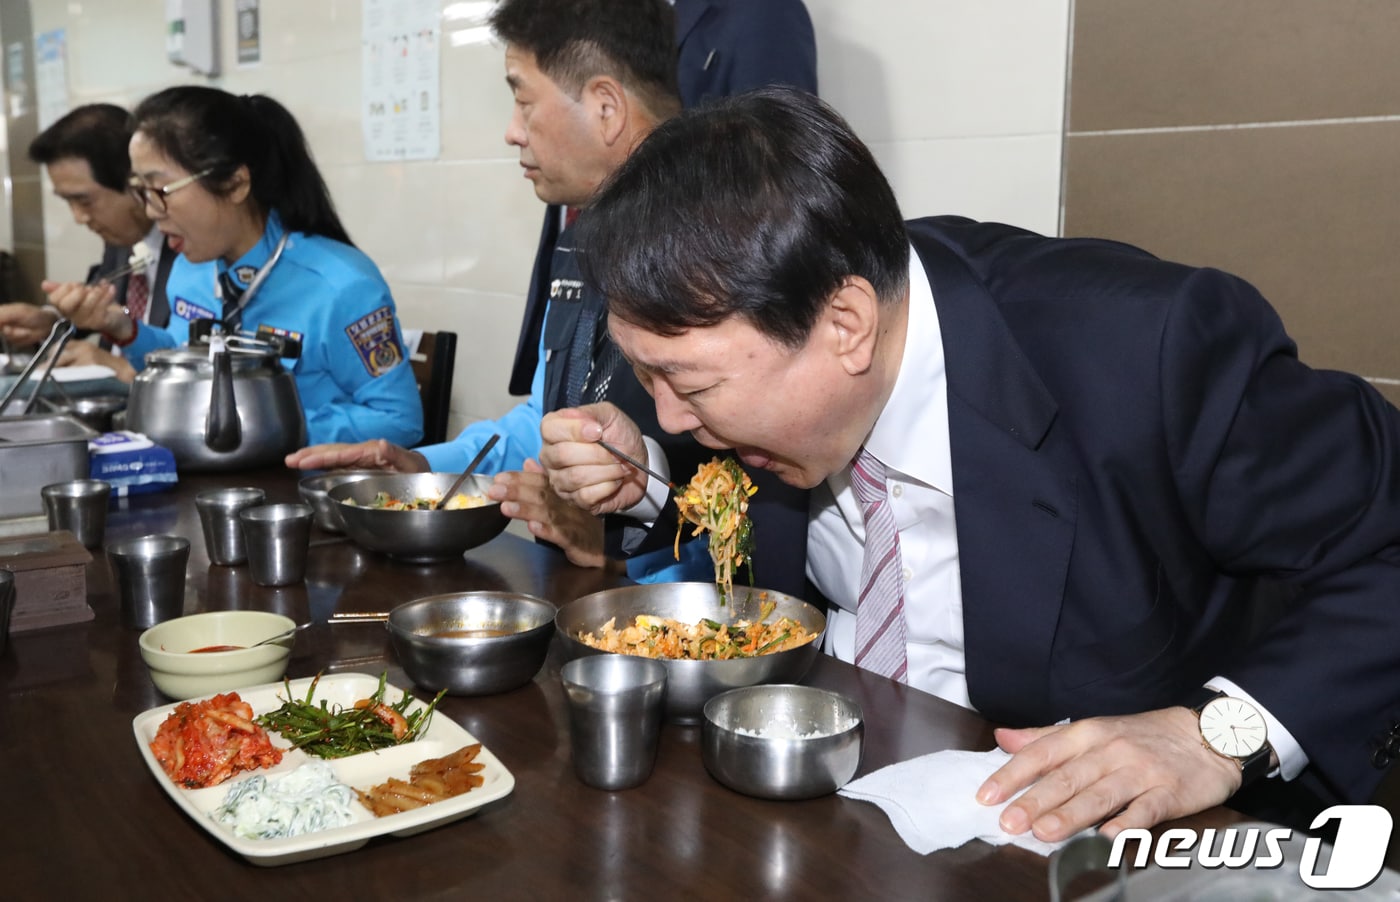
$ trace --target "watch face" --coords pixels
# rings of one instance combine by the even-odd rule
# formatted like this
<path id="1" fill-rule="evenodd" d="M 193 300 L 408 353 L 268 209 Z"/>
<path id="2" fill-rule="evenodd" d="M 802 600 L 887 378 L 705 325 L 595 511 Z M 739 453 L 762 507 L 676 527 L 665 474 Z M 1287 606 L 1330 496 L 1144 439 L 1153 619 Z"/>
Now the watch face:
<path id="1" fill-rule="evenodd" d="M 1200 710 L 1199 725 L 1202 736 L 1212 749 L 1226 756 L 1244 758 L 1260 750 L 1265 744 L 1267 737 L 1266 723 L 1258 710 L 1248 702 L 1230 697 L 1220 697 L 1211 701 Z"/>

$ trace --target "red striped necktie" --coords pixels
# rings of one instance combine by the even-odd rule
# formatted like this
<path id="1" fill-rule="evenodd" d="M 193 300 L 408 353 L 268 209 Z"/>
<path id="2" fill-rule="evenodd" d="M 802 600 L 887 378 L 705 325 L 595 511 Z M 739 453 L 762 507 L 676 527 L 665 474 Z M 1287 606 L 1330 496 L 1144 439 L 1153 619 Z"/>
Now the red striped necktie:
<path id="1" fill-rule="evenodd" d="M 885 466 L 862 446 L 852 466 L 852 487 L 861 506 L 866 528 L 864 555 L 857 609 L 855 661 L 857 665 L 901 682 L 907 682 L 906 633 L 904 614 L 903 581 L 898 532 L 888 500 Z"/>
<path id="2" fill-rule="evenodd" d="M 125 298 L 127 311 L 134 322 L 143 322 L 149 301 L 149 284 L 146 272 L 139 270 L 130 274 L 127 284 Z"/>

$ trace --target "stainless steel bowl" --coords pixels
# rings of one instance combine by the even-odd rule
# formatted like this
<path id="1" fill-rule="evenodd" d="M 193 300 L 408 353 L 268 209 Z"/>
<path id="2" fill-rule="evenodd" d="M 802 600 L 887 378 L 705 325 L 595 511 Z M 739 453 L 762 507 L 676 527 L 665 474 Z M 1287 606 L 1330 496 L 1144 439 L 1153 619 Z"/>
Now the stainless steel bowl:
<path id="1" fill-rule="evenodd" d="M 795 685 L 763 685 L 731 690 L 714 697 L 704 706 L 701 739 L 703 764 L 715 779 L 734 790 L 758 798 L 790 800 L 813 798 L 833 793 L 853 777 L 860 763 L 864 732 L 862 711 L 857 703 L 844 695 L 818 688 Z"/>
<path id="2" fill-rule="evenodd" d="M 483 695 L 508 691 L 528 683 L 543 666 L 554 631 L 555 605 L 530 595 L 490 591 L 475 591 L 424 597 L 393 608 L 386 622 L 395 653 L 408 676 L 418 685 L 434 691 L 446 688 L 452 695 Z M 499 630 L 504 635 L 455 637 L 441 635 L 446 632 L 474 632 Z"/>
<path id="3" fill-rule="evenodd" d="M 420 473 L 416 474 L 377 474 L 328 489 L 328 498 L 337 504 L 346 534 L 361 547 L 386 554 L 395 559 L 415 563 L 432 563 L 460 558 L 465 551 L 491 540 L 504 530 L 507 520 L 496 501 L 480 507 L 457 510 L 383 510 L 369 507 L 378 492 L 386 492 L 398 499 L 437 497 L 449 489 L 460 473 Z M 484 496 L 493 477 L 473 474 L 463 485 L 459 492 Z"/>
<path id="4" fill-rule="evenodd" d="M 339 485 L 377 475 L 383 475 L 380 471 L 368 470 L 340 470 L 304 477 L 298 483 L 299 494 L 303 500 L 313 508 L 315 524 L 324 531 L 334 533 L 344 533 L 344 523 L 339 511 L 341 505 L 330 500 L 328 496 L 329 489 Z"/>
<path id="5" fill-rule="evenodd" d="M 776 603 L 773 616 L 788 616 L 800 623 L 816 637 L 804 646 L 758 657 L 723 660 L 663 660 L 668 672 L 667 719 L 680 723 L 699 723 L 705 703 L 714 695 L 729 689 L 760 684 L 796 682 L 803 677 L 819 652 L 826 621 L 824 613 L 808 603 L 782 593 L 735 586 L 736 602 L 749 595 Z M 582 643 L 577 637 L 582 632 L 598 632 L 610 618 L 621 628 L 640 614 L 658 615 L 693 624 L 703 618 L 730 622 L 737 619 L 733 605 L 721 606 L 715 584 L 693 582 L 648 584 L 616 588 L 584 596 L 561 607 L 555 621 L 568 657 L 605 653 Z"/>
<path id="6" fill-rule="evenodd" d="M 113 419 L 116 414 L 126 409 L 127 396 L 103 394 L 73 398 L 69 413 L 93 429 L 103 433 L 112 431 L 114 427 Z"/>

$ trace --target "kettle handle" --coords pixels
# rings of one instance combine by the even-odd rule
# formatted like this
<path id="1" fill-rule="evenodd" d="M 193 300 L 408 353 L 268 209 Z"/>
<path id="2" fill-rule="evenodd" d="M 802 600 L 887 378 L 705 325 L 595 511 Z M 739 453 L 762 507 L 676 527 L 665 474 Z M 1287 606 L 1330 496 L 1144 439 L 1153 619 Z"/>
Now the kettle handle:
<path id="1" fill-rule="evenodd" d="M 235 401 L 230 352 L 224 348 L 213 352 L 213 376 L 209 409 L 204 438 L 206 446 L 211 450 L 222 453 L 233 451 L 241 445 L 242 435 Z"/>

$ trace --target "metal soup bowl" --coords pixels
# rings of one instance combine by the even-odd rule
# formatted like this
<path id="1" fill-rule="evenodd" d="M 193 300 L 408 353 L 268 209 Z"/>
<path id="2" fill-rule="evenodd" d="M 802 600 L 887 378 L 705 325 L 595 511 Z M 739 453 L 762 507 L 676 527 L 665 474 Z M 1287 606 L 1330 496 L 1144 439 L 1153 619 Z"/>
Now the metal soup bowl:
<path id="1" fill-rule="evenodd" d="M 445 689 L 452 695 L 483 695 L 508 691 L 528 683 L 543 666 L 554 631 L 555 606 L 545 600 L 524 594 L 490 591 L 473 591 L 424 597 L 395 607 L 385 622 L 397 657 L 408 676 L 418 685 L 433 691 Z M 469 635 L 499 631 L 502 635 Z"/>
<path id="2" fill-rule="evenodd" d="M 716 696 L 705 704 L 701 738 L 703 763 L 712 777 L 735 791 L 760 798 L 789 800 L 813 798 L 833 793 L 853 777 L 860 763 L 863 740 L 863 714 L 857 702 L 841 694 L 819 688 L 794 685 L 763 685 L 732 690 Z"/>
<path id="3" fill-rule="evenodd" d="M 611 618 L 619 629 L 629 624 L 641 613 L 672 619 L 693 624 L 704 618 L 725 622 L 743 618 L 736 615 L 736 601 L 744 611 L 743 602 L 751 592 L 755 617 L 759 597 L 776 605 L 772 617 L 790 616 L 815 637 L 803 646 L 757 657 L 722 660 L 663 660 L 668 672 L 666 709 L 668 719 L 678 723 L 699 724 L 706 701 L 724 690 L 760 684 L 798 682 L 806 673 L 819 652 L 826 623 L 824 613 L 808 603 L 777 591 L 735 586 L 735 598 L 722 607 L 715 584 L 694 582 L 649 584 L 621 587 L 587 595 L 562 606 L 554 621 L 568 657 L 605 653 L 578 640 L 580 633 L 598 633 Z"/>
<path id="4" fill-rule="evenodd" d="M 379 491 L 398 499 L 437 498 L 447 491 L 460 473 L 421 473 L 416 474 L 378 474 L 332 487 L 327 492 L 328 498 L 336 504 L 347 535 L 364 549 L 384 553 L 396 560 L 414 563 L 432 563 L 458 559 L 468 550 L 493 539 L 505 529 L 508 519 L 500 511 L 500 503 L 492 501 L 481 507 L 456 510 L 389 510 L 370 507 Z M 458 491 L 462 494 L 485 496 L 492 476 L 472 475 Z"/>

